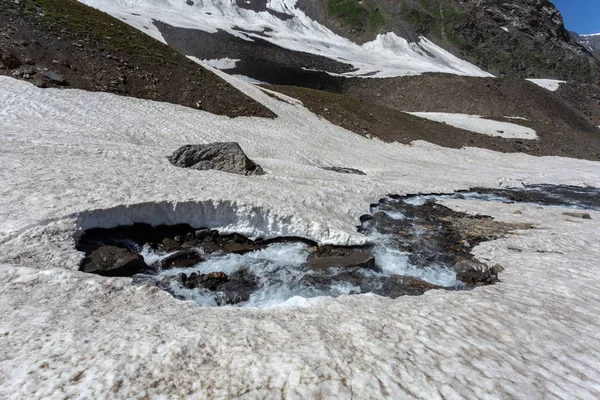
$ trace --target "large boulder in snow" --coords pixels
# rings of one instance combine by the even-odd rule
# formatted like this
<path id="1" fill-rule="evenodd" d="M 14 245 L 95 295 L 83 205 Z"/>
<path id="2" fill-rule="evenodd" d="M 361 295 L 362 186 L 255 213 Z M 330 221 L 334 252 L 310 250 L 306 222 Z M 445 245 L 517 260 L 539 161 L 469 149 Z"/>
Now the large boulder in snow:
<path id="1" fill-rule="evenodd" d="M 80 270 L 84 272 L 97 274 L 104 276 L 116 276 L 127 277 L 132 276 L 148 267 L 141 255 L 126 249 L 114 246 L 102 246 L 92 252 L 82 260 Z"/>
<path id="2" fill-rule="evenodd" d="M 248 158 L 237 142 L 219 142 L 204 145 L 187 145 L 180 148 L 173 153 L 168 159 L 173 165 L 184 168 L 190 168 L 200 170 L 216 170 L 244 175 L 260 175 L 264 174 L 263 169 L 258 165 Z"/>

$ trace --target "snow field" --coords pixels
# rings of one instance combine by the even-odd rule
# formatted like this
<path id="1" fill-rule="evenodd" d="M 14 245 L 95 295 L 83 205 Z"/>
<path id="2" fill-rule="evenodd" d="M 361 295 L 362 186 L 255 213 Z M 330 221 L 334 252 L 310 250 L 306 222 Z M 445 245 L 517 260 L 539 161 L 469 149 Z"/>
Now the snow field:
<path id="1" fill-rule="evenodd" d="M 562 83 L 566 83 L 566 81 L 557 80 L 549 79 L 525 79 L 543 88 L 553 92 L 557 91 Z"/>
<path id="2" fill-rule="evenodd" d="M 0 351 L 0 396 L 31 399 L 72 396 L 126 398 L 238 398 L 257 399 L 298 398 L 499 398 L 597 397 L 600 393 L 598 358 L 592 350 L 600 345 L 598 320 L 600 287 L 594 262 L 600 254 L 598 249 L 600 213 L 592 213 L 592 220 L 578 221 L 562 216 L 560 209 L 454 200 L 451 207 L 490 215 L 508 222 L 533 222 L 539 228 L 475 248 L 479 258 L 506 266 L 501 284 L 466 292 L 434 291 L 419 297 L 405 297 L 393 300 L 370 296 L 353 296 L 334 299 L 312 299 L 286 307 L 263 310 L 211 309 L 176 300 L 156 288 L 130 286 L 127 279 L 109 279 L 56 268 L 44 271 L 8 265 L 0 266 L 0 300 L 5 314 L 0 323 L 1 346 Z"/>
<path id="3" fill-rule="evenodd" d="M 0 77 L 0 326 L 0 398 L 214 398 L 276 399 L 281 398 L 530 398 L 567 397 L 596 398 L 600 396 L 600 361 L 593 349 L 600 348 L 600 280 L 596 269 L 600 251 L 600 213 L 590 211 L 591 221 L 564 216 L 560 208 L 446 199 L 442 203 L 460 211 L 489 215 L 506 222 L 533 223 L 536 228 L 475 247 L 478 259 L 505 267 L 500 284 L 465 292 L 432 291 L 421 297 L 404 297 L 394 300 L 371 296 L 349 296 L 338 298 L 292 299 L 283 307 L 264 309 L 210 309 L 177 300 L 157 288 L 132 286 L 127 278 L 106 278 L 75 272 L 81 254 L 72 248 L 77 231 L 95 225 L 137 222 L 186 221 L 267 237 L 281 234 L 281 229 L 325 243 L 358 244 L 367 240 L 354 229 L 360 215 L 368 212 L 368 205 L 389 193 L 447 192 L 472 186 L 510 186 L 525 183 L 555 183 L 600 186 L 600 162 L 499 153 L 477 148 L 448 149 L 421 142 L 409 146 L 366 139 L 333 125 L 283 95 L 268 96 L 259 88 L 222 74 L 230 82 L 277 113 L 277 119 L 228 118 L 174 105 L 77 90 L 40 89 L 12 78 Z M 268 172 L 264 177 L 246 177 L 212 171 L 201 172 L 175 168 L 164 158 L 182 144 L 217 141 L 234 140 Z M 322 165 L 352 167 L 367 172 L 366 176 L 337 174 L 319 169 Z"/>
<path id="4" fill-rule="evenodd" d="M 411 43 L 391 32 L 378 35 L 376 39 L 361 46 L 335 34 L 327 28 L 313 20 L 296 7 L 296 0 L 274 0 L 267 3 L 268 9 L 289 15 L 293 17 L 284 21 L 266 11 L 256 12 L 238 7 L 235 0 L 208 0 L 198 1 L 191 6 L 180 0 L 150 0 L 146 1 L 128 0 L 79 0 L 84 4 L 97 8 L 133 26 L 158 40 L 166 42 L 152 21 L 158 20 L 177 27 L 195 29 L 213 33 L 222 30 L 242 39 L 251 41 L 255 38 L 263 39 L 284 48 L 323 56 L 355 66 L 358 70 L 344 75 L 351 76 L 389 77 L 420 74 L 426 72 L 439 72 L 470 76 L 492 76 L 474 65 L 458 58 L 424 38 L 420 38 L 419 43 Z M 241 32 L 237 28 L 261 32 L 260 34 Z"/>
<path id="5" fill-rule="evenodd" d="M 535 130 L 512 123 L 503 122 L 482 118 L 481 116 L 464 114 L 431 112 L 407 112 L 410 114 L 423 118 L 439 122 L 443 122 L 458 128 L 486 135 L 507 138 L 511 139 L 515 138 L 526 139 L 536 139 L 537 135 Z"/>

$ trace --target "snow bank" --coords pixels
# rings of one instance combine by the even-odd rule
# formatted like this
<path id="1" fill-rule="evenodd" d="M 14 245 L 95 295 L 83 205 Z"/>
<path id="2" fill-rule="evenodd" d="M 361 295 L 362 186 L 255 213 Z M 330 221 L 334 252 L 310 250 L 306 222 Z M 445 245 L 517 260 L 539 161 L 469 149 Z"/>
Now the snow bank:
<path id="1" fill-rule="evenodd" d="M 500 284 L 467 292 L 434 291 L 419 297 L 405 297 L 394 300 L 370 296 L 301 300 L 293 304 L 306 306 L 258 310 L 209 309 L 178 301 L 156 288 L 130 286 L 128 279 L 103 278 L 57 268 L 45 271 L 7 265 L 0 267 L 0 303 L 4 314 L 0 322 L 0 397 L 37 399 L 54 397 L 135 398 L 167 396 L 193 399 L 214 398 L 476 398 L 522 398 L 524 393 L 546 398 L 596 398 L 600 395 L 598 355 L 589 349 L 599 348 L 600 284 L 595 261 L 600 255 L 600 213 L 592 213 L 592 220 L 573 222 L 553 208 L 458 201 L 452 201 L 452 207 L 490 215 L 507 222 L 534 222 L 539 228 L 475 248 L 478 257 L 506 267 Z"/>
<path id="2" fill-rule="evenodd" d="M 410 43 L 391 32 L 377 36 L 375 40 L 361 46 L 335 34 L 327 28 L 313 20 L 296 7 L 296 0 L 272 0 L 267 3 L 268 10 L 289 15 L 289 19 L 282 20 L 268 11 L 255 12 L 237 6 L 236 0 L 205 0 L 195 2 L 191 5 L 182 0 L 150 0 L 141 2 L 136 0 L 79 0 L 84 3 L 108 13 L 124 21 L 159 40 L 165 42 L 152 20 L 158 20 L 174 26 L 205 31 L 212 33 L 222 30 L 242 39 L 251 41 L 256 38 L 267 41 L 284 48 L 323 56 L 356 66 L 357 70 L 344 75 L 357 76 L 387 77 L 420 74 L 426 72 L 438 72 L 471 76 L 492 76 L 474 65 L 458 58 L 434 44 L 425 38 L 421 38 L 418 43 Z"/>
<path id="3" fill-rule="evenodd" d="M 369 140 L 333 125 L 283 95 L 271 97 L 260 88 L 224 75 L 230 82 L 277 113 L 278 119 L 229 118 L 175 105 L 76 90 L 40 89 L 12 78 L 0 77 L 0 378 L 0 398 L 161 398 L 413 398 L 508 398 L 533 393 L 540 397 L 600 397 L 599 355 L 589 349 L 600 348 L 600 280 L 596 266 L 600 255 L 600 213 L 590 211 L 591 221 L 564 216 L 560 208 L 453 200 L 444 203 L 462 211 L 491 215 L 504 222 L 534 223 L 537 228 L 474 248 L 478 258 L 505 266 L 501 283 L 467 292 L 433 291 L 424 296 L 389 299 L 372 296 L 289 300 L 288 307 L 259 310 L 210 309 L 177 300 L 157 288 L 132 286 L 127 278 L 107 278 L 75 272 L 80 255 L 73 247 L 77 228 L 125 223 L 190 220 L 275 235 L 283 228 L 324 243 L 352 244 L 365 242 L 354 227 L 370 203 L 389 193 L 444 192 L 476 186 L 511 186 L 523 183 L 556 183 L 600 186 L 600 163 L 554 157 L 539 158 L 521 154 L 504 154 L 476 148 L 450 149 L 419 142 L 412 146 Z M 234 140 L 268 172 L 266 176 L 248 177 L 214 171 L 193 171 L 174 167 L 164 158 L 182 144 Z M 360 169 L 368 175 L 332 174 L 321 166 L 342 166 Z"/>
<path id="4" fill-rule="evenodd" d="M 596 163 L 555 158 L 536 158 L 518 154 L 506 155 L 480 149 L 453 150 L 422 143 L 409 146 L 390 144 L 361 137 L 329 123 L 283 96 L 270 97 L 259 88 L 222 74 L 224 78 L 274 111 L 280 117 L 273 120 L 256 118 L 229 118 L 169 104 L 74 90 L 44 90 L 10 78 L 0 77 L 0 129 L 2 136 L 1 184 L 4 195 L 0 201 L 1 226 L 0 238 L 5 241 L 32 227 L 87 211 L 151 203 L 189 203 L 201 208 L 212 202 L 234 202 L 237 208 L 247 206 L 269 214 L 268 223 L 255 225 L 255 234 L 278 235 L 283 232 L 281 226 L 294 222 L 290 232 L 324 243 L 362 244 L 366 238 L 356 233 L 355 224 L 360 215 L 368 212 L 368 204 L 388 193 L 427 192 L 444 192 L 475 186 L 495 186 L 506 181 L 584 183 L 595 184 L 600 180 Z M 242 177 L 215 171 L 204 172 L 175 168 L 165 158 L 183 144 L 234 140 L 268 172 L 262 177 Z M 345 166 L 365 171 L 366 176 L 330 173 L 319 168 L 323 166 Z M 117 213 L 109 218 L 115 224 L 131 220 L 127 213 Z M 572 174 L 565 174 L 565 164 L 571 166 Z M 235 223 L 228 219 L 219 228 Z M 415 184 L 414 176 L 425 177 Z M 151 212 L 139 213 L 150 219 Z M 457 171 L 452 177 L 447 170 Z M 249 217 L 242 221 L 257 221 Z"/>
<path id="5" fill-rule="evenodd" d="M 211 67 L 223 70 L 231 69 L 235 68 L 238 61 L 241 61 L 238 59 L 222 58 L 224 59 L 220 59 L 202 60 L 203 64 L 204 63 L 211 66 Z"/>
<path id="6" fill-rule="evenodd" d="M 349 240 L 346 234 L 340 233 L 340 237 L 334 238 L 335 234 L 326 229 L 323 225 L 310 221 L 305 221 L 290 215 L 280 216 L 271 210 L 260 207 L 238 203 L 234 201 L 208 200 L 195 202 L 155 202 L 118 206 L 106 209 L 88 210 L 78 213 L 76 218 L 77 234 L 83 233 L 86 229 L 97 227 L 102 228 L 109 228 L 121 225 L 129 225 L 141 221 L 154 225 L 163 225 L 188 224 L 194 227 L 218 228 L 223 233 L 240 233 L 253 239 L 260 237 L 305 236 L 319 238 L 328 237 L 333 241 L 345 241 Z"/>
<path id="7" fill-rule="evenodd" d="M 443 122 L 458 128 L 491 136 L 495 136 L 512 139 L 514 138 L 527 139 L 536 139 L 537 135 L 535 130 L 515 124 L 486 119 L 476 115 L 472 115 L 452 113 L 424 112 L 409 112 L 409 114 L 439 122 Z M 519 119 L 519 117 L 510 117 L 508 118 Z"/>
<path id="8" fill-rule="evenodd" d="M 560 84 L 565 83 L 567 81 L 548 79 L 526 79 L 529 81 L 543 88 L 553 92 L 557 91 L 560 86 Z"/>

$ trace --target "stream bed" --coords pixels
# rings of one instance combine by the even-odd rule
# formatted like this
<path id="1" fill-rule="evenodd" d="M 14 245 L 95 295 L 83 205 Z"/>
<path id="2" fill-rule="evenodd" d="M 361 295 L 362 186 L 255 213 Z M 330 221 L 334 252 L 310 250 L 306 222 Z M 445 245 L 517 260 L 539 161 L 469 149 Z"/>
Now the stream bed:
<path id="1" fill-rule="evenodd" d="M 325 246 L 300 238 L 250 239 L 238 234 L 222 234 L 215 230 L 184 225 L 154 227 L 143 223 L 106 229 L 88 229 L 80 238 L 76 247 L 87 255 L 81 262 L 81 270 L 107 276 L 131 276 L 135 285 L 154 285 L 183 300 L 192 300 L 202 306 L 235 306 L 266 307 L 287 303 L 292 304 L 305 298 L 371 293 L 392 298 L 404 295 L 420 295 L 429 290 L 468 290 L 477 286 L 496 283 L 500 280 L 502 266 L 484 264 L 474 259 L 469 251 L 479 243 L 508 235 L 517 230 L 530 229 L 530 225 L 501 223 L 487 216 L 474 216 L 454 211 L 437 203 L 436 199 L 453 198 L 508 202 L 521 202 L 565 207 L 582 210 L 600 210 L 600 193 L 597 189 L 566 186 L 537 185 L 518 189 L 477 189 L 446 195 L 389 196 L 372 205 L 370 214 L 362 216 L 358 230 L 369 238 L 370 245 L 355 247 Z"/>

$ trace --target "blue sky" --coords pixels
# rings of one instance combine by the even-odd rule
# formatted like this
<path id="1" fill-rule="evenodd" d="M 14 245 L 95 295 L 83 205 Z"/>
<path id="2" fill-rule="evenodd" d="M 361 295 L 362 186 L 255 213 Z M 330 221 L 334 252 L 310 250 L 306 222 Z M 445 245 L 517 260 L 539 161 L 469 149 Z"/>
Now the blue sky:
<path id="1" fill-rule="evenodd" d="M 562 14 L 567 29 L 574 31 L 580 34 L 587 34 L 600 33 L 600 0 L 552 0 L 552 1 Z"/>

